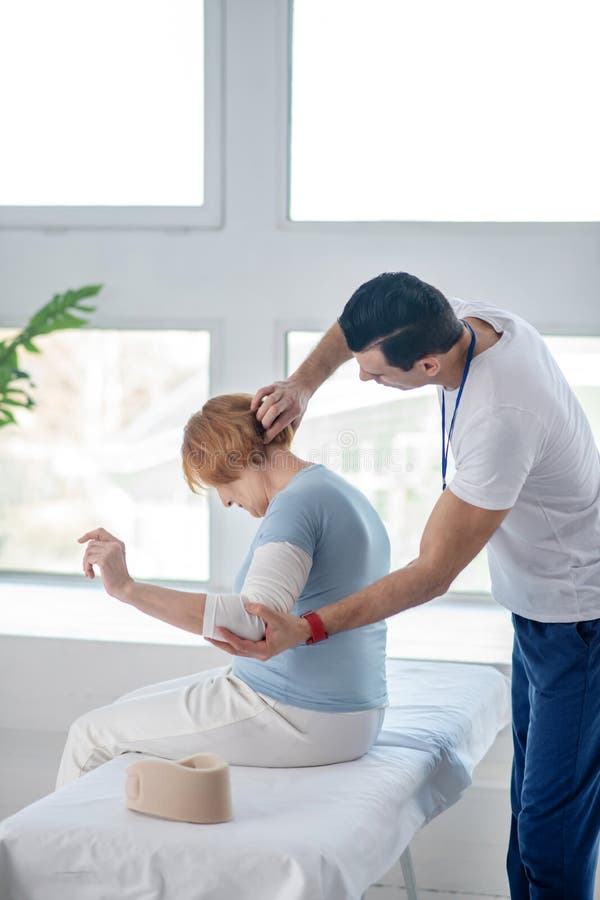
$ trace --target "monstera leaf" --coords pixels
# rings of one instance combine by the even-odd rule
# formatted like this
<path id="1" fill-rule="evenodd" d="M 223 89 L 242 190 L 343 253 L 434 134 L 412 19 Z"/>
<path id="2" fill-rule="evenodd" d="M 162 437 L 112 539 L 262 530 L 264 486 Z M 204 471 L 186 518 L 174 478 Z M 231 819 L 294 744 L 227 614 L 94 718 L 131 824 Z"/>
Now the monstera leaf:
<path id="1" fill-rule="evenodd" d="M 97 295 L 103 285 L 89 285 L 76 290 L 69 290 L 62 294 L 57 294 L 32 317 L 24 329 L 14 337 L 0 342 L 0 428 L 17 422 L 14 413 L 16 407 L 31 409 L 36 403 L 30 392 L 34 385 L 28 372 L 20 367 L 18 355 L 21 349 L 37 354 L 41 350 L 32 342 L 36 337 L 60 330 L 80 328 L 88 324 L 88 320 L 80 314 L 95 312 L 96 307 L 84 302 L 89 298 Z"/>

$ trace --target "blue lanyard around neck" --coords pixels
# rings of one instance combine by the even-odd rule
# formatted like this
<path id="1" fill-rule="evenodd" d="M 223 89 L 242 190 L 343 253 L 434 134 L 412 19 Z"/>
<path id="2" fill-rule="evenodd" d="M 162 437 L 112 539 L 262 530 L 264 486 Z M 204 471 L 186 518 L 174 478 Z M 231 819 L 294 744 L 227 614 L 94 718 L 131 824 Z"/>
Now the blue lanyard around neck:
<path id="1" fill-rule="evenodd" d="M 443 491 L 447 488 L 446 475 L 449 449 L 454 427 L 456 416 L 463 391 L 468 375 L 475 348 L 476 340 L 475 333 L 471 326 L 468 322 L 464 321 L 464 323 L 471 333 L 471 340 L 467 355 L 460 385 L 458 391 L 448 434 L 447 441 L 445 431 L 445 393 L 442 386 L 442 477 Z"/>

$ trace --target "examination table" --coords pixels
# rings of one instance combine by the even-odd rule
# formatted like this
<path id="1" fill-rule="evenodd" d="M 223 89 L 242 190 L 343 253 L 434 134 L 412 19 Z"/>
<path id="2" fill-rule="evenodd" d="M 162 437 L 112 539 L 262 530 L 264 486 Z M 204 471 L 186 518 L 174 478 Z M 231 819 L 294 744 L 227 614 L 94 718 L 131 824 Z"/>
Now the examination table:
<path id="1" fill-rule="evenodd" d="M 234 820 L 219 825 L 194 825 L 162 820 L 127 810 L 124 797 L 125 768 L 142 754 L 124 754 L 0 822 L 0 897 L 4 900 L 358 900 L 400 857 L 409 898 L 417 898 L 409 848 L 411 839 L 426 823 L 457 801 L 471 782 L 472 772 L 509 720 L 509 681 L 495 668 L 481 665 L 395 660 L 388 660 L 389 707 L 377 744 L 360 760 L 320 767 L 287 769 L 231 767 Z"/>

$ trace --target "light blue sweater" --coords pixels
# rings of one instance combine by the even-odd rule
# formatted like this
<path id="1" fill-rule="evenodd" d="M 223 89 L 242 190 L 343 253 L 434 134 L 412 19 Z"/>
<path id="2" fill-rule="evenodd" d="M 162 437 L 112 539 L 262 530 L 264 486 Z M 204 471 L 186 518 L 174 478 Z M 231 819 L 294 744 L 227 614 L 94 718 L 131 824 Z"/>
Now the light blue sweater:
<path id="1" fill-rule="evenodd" d="M 304 589 L 291 612 L 295 615 L 318 609 L 361 589 L 390 572 L 390 547 L 387 533 L 379 516 L 364 495 L 345 480 L 322 465 L 315 464 L 300 471 L 271 501 L 235 581 L 234 590 L 240 592 L 254 552 L 259 547 L 270 542 L 288 542 L 301 548 L 312 557 L 313 563 Z M 386 705 L 385 658 L 386 622 L 378 622 L 354 630 L 337 633 L 319 644 L 295 646 L 266 662 L 234 657 L 233 673 L 257 691 L 286 704 L 320 711 L 341 712 L 357 711 Z"/>

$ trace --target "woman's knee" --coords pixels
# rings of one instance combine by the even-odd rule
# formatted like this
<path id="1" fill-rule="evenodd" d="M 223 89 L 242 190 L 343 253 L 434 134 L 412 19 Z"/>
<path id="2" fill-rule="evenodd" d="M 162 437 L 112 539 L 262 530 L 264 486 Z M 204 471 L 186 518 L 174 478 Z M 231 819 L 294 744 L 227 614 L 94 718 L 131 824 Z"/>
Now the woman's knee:
<path id="1" fill-rule="evenodd" d="M 95 734 L 100 730 L 107 720 L 107 713 L 108 707 L 100 707 L 88 711 L 80 715 L 71 725 L 68 732 L 68 741 L 77 741 Z"/>

